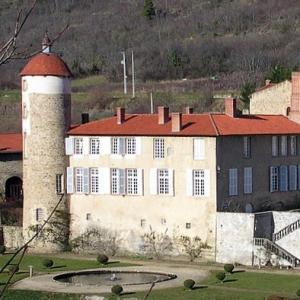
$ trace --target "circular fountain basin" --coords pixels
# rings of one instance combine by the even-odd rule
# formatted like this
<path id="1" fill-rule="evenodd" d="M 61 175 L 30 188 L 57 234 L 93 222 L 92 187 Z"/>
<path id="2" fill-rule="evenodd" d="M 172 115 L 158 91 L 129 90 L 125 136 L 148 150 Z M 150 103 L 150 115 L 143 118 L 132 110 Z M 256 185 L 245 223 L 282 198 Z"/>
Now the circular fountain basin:
<path id="1" fill-rule="evenodd" d="M 97 271 L 92 271 L 70 272 L 58 275 L 52 278 L 56 281 L 63 283 L 72 285 L 89 286 L 112 286 L 116 284 L 125 285 L 136 285 L 156 283 L 162 282 L 170 280 L 177 278 L 177 276 L 173 274 L 158 273 L 154 272 L 134 271 L 123 271 L 101 270 L 95 270 Z"/>

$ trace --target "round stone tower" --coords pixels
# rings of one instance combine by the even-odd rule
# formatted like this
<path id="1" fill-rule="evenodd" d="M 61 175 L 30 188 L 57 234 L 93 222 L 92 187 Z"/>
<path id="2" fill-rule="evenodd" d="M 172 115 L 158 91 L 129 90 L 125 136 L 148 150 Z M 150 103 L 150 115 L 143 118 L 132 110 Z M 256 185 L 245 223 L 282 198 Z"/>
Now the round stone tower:
<path id="1" fill-rule="evenodd" d="M 70 125 L 71 111 L 71 94 L 70 83 L 71 73 L 68 67 L 60 57 L 51 51 L 51 42 L 46 34 L 42 44 L 42 52 L 33 57 L 27 64 L 20 73 L 22 80 L 22 120 L 23 142 L 23 191 L 24 195 L 23 222 L 23 233 L 25 241 L 42 225 L 58 202 L 62 198 L 62 202 L 39 238 L 31 245 L 34 252 L 53 252 L 61 250 L 67 239 L 68 214 L 64 180 L 68 160 L 65 154 L 65 137 Z"/>

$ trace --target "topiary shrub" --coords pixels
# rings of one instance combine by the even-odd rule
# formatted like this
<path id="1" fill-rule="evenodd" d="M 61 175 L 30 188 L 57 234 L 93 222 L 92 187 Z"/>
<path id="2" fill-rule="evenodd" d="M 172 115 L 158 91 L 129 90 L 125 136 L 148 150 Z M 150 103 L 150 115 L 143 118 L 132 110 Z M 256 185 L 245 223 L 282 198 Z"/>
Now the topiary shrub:
<path id="1" fill-rule="evenodd" d="M 111 291 L 112 293 L 119 296 L 123 291 L 123 287 L 120 285 L 114 285 L 113 287 L 112 285 Z"/>
<path id="2" fill-rule="evenodd" d="M 216 278 L 221 282 L 223 283 L 224 279 L 225 279 L 226 275 L 224 272 L 220 272 L 216 274 Z"/>
<path id="3" fill-rule="evenodd" d="M 6 247 L 4 245 L 0 245 L 0 254 L 4 254 L 6 250 Z"/>
<path id="4" fill-rule="evenodd" d="M 99 263 L 104 265 L 107 264 L 108 260 L 109 260 L 108 256 L 107 256 L 104 254 L 100 254 L 97 256 L 97 260 Z"/>
<path id="5" fill-rule="evenodd" d="M 230 273 L 232 273 L 234 269 L 234 265 L 232 264 L 225 264 L 224 267 L 225 272 Z"/>
<path id="6" fill-rule="evenodd" d="M 190 290 L 192 290 L 194 288 L 195 282 L 195 281 L 191 279 L 186 279 L 188 280 L 185 280 L 183 284 L 184 284 L 184 287 Z"/>
<path id="7" fill-rule="evenodd" d="M 49 259 L 44 259 L 42 262 L 43 266 L 47 268 L 51 268 L 52 267 L 54 263 L 53 260 Z"/>
<path id="8" fill-rule="evenodd" d="M 300 296 L 300 290 L 299 288 L 296 292 L 296 294 L 299 298 Z"/>
<path id="9" fill-rule="evenodd" d="M 19 266 L 17 265 L 9 265 L 8 268 L 8 270 L 11 274 L 16 273 L 19 271 Z"/>

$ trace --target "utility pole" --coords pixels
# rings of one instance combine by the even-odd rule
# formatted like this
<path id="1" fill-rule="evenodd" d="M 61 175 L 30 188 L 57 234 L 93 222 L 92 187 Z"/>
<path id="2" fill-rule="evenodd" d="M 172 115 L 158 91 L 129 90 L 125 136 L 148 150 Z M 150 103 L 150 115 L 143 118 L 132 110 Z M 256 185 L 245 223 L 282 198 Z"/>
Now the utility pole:
<path id="1" fill-rule="evenodd" d="M 135 98 L 135 71 L 134 58 L 134 54 L 132 50 L 132 97 Z"/>
<path id="2" fill-rule="evenodd" d="M 154 112 L 153 98 L 153 94 L 151 91 L 150 96 L 150 109 L 152 115 Z"/>
<path id="3" fill-rule="evenodd" d="M 123 61 L 122 59 L 121 64 L 123 64 L 124 82 L 124 94 L 127 94 L 127 82 L 126 67 L 126 56 L 125 51 L 122 51 L 123 57 Z"/>

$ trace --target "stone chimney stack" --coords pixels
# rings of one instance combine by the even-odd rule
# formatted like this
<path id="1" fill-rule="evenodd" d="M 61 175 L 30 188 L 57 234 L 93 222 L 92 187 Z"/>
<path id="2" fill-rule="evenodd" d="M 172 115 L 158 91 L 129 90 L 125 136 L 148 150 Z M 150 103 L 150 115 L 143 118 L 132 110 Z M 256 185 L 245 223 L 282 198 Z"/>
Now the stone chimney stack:
<path id="1" fill-rule="evenodd" d="M 300 72 L 292 72 L 292 87 L 291 106 L 291 111 L 296 112 L 300 112 Z"/>
<path id="2" fill-rule="evenodd" d="M 117 124 L 120 125 L 124 123 L 125 121 L 125 108 L 117 107 Z"/>
<path id="3" fill-rule="evenodd" d="M 231 97 L 227 97 L 225 100 L 225 114 L 234 118 L 237 116 L 236 101 L 237 100 Z"/>
<path id="4" fill-rule="evenodd" d="M 178 113 L 178 112 L 176 113 L 172 113 L 172 132 L 180 132 L 182 128 L 182 113 Z"/>
<path id="5" fill-rule="evenodd" d="M 89 123 L 89 113 L 82 113 L 81 116 L 81 123 L 84 124 Z"/>
<path id="6" fill-rule="evenodd" d="M 158 108 L 158 124 L 161 125 L 166 124 L 169 119 L 169 109 L 168 107 L 160 106 Z"/>
<path id="7" fill-rule="evenodd" d="M 193 108 L 188 106 L 185 108 L 185 114 L 193 114 Z"/>

